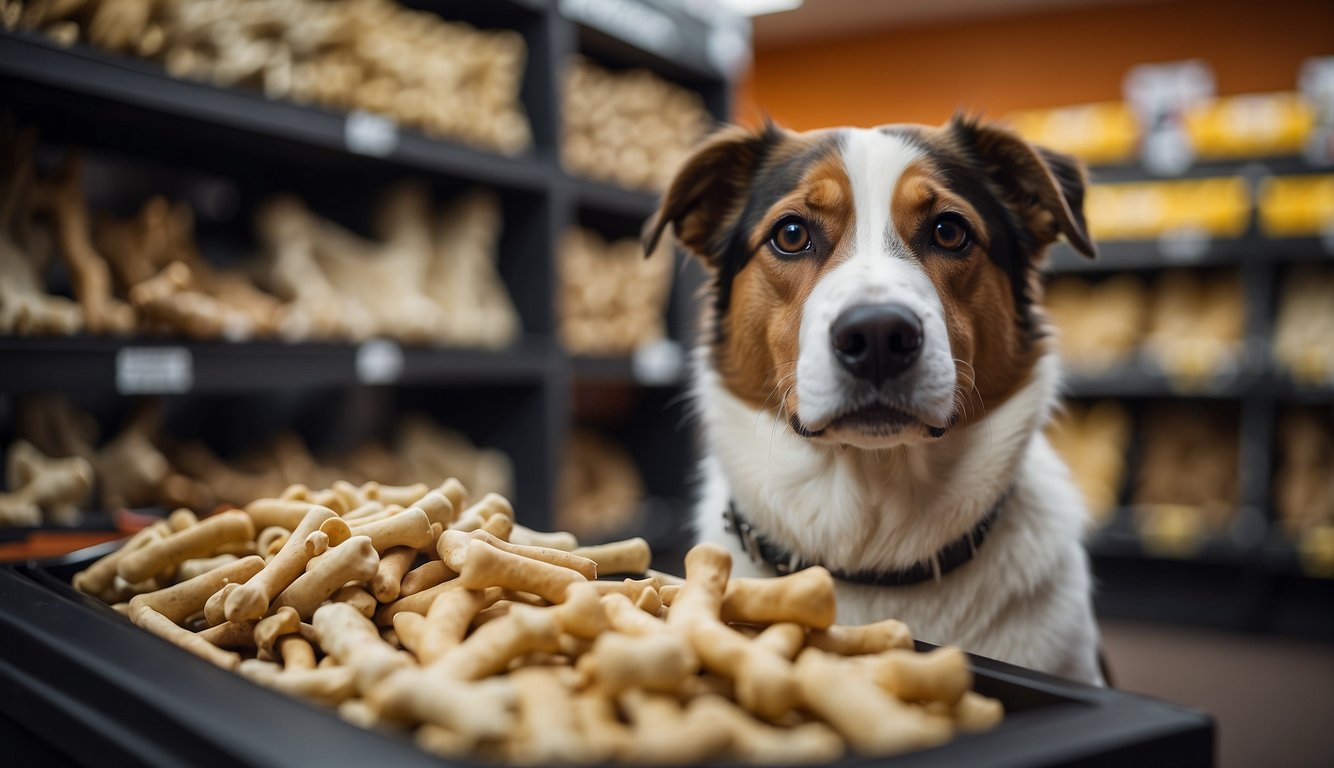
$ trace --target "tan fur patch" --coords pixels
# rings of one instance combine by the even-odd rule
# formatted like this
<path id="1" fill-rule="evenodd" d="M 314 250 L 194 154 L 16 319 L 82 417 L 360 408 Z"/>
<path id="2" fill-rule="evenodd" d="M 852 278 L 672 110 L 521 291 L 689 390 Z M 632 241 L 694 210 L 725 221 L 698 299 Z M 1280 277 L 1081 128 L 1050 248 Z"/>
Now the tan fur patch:
<path id="1" fill-rule="evenodd" d="M 942 303 L 951 349 L 956 365 L 957 404 L 958 424 L 965 425 L 982 419 L 988 411 L 1006 400 L 1027 382 L 1041 350 L 1023 340 L 1012 290 L 1005 272 L 986 256 L 987 245 L 998 233 L 987 232 L 986 223 L 973 206 L 939 182 L 928 159 L 911 165 L 898 180 L 891 205 L 894 225 L 901 239 L 913 246 Z M 958 213 L 968 222 L 974 240 L 965 253 L 943 253 L 930 247 L 930 228 L 937 217 L 946 212 Z"/>
<path id="2" fill-rule="evenodd" d="M 815 160 L 794 188 L 771 207 L 747 236 L 755 256 L 734 278 L 728 315 L 726 341 L 716 358 L 718 371 L 731 391 L 745 402 L 759 409 L 783 406 L 791 413 L 796 407 L 795 380 L 802 310 L 807 298 L 822 276 L 839 263 L 833 255 L 852 225 L 853 214 L 851 185 L 838 152 Z M 828 251 L 795 258 L 780 258 L 767 245 L 775 223 L 789 215 L 802 216 L 819 235 L 812 235 Z"/>

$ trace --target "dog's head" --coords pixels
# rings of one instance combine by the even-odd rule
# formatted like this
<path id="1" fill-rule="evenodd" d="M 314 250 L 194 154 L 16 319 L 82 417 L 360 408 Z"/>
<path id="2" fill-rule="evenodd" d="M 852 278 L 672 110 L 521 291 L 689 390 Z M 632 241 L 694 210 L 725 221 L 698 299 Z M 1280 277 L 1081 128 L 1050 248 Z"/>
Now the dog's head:
<path id="1" fill-rule="evenodd" d="M 1020 389 L 1043 352 L 1044 328 L 1037 271 L 1047 247 L 1061 234 L 1084 255 L 1094 256 L 1083 216 L 1084 178 L 1076 160 L 1030 145 L 1005 129 L 957 118 L 942 128 L 909 125 L 796 133 L 768 124 L 757 130 L 726 128 L 707 141 L 684 163 L 643 232 L 648 253 L 670 223 L 680 243 L 710 267 L 713 277 L 707 341 L 712 365 L 730 392 L 758 409 L 777 409 L 797 434 L 813 441 L 877 448 L 941 438 L 952 426 L 973 421 Z"/>

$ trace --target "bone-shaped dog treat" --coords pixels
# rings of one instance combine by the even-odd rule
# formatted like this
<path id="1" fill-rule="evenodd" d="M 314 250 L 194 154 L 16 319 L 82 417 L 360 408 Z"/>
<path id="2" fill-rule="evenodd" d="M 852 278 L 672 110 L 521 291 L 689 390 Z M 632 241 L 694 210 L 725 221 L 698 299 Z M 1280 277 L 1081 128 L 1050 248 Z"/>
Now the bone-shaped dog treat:
<path id="1" fill-rule="evenodd" d="M 191 559 L 183 562 L 177 570 L 176 579 L 185 581 L 222 566 L 236 561 L 239 559 L 236 555 L 223 553 L 212 557 Z"/>
<path id="2" fill-rule="evenodd" d="M 872 679 L 884 689 L 904 701 L 937 702 L 954 705 L 972 688 L 972 676 L 965 654 L 956 647 L 940 647 L 928 652 L 918 653 L 911 651 L 889 651 L 877 657 L 865 657 L 865 664 L 870 667 Z"/>
<path id="3" fill-rule="evenodd" d="M 402 648 L 410 652 L 420 660 L 420 646 L 426 624 L 426 618 L 420 614 L 408 612 L 403 612 L 394 615 L 392 630 L 394 636 Z"/>
<path id="4" fill-rule="evenodd" d="M 415 568 L 405 574 L 400 585 L 399 597 L 404 597 L 412 595 L 456 577 L 457 573 L 438 560 L 433 560 Z"/>
<path id="5" fill-rule="evenodd" d="M 682 585 L 678 584 L 664 584 L 658 591 L 661 600 L 664 606 L 670 607 L 681 590 Z"/>
<path id="6" fill-rule="evenodd" d="M 601 603 L 601 596 L 591 582 L 574 583 L 567 589 L 565 602 L 551 609 L 555 614 L 563 632 L 576 638 L 593 641 L 611 627 Z"/>
<path id="7" fill-rule="evenodd" d="M 705 668 L 735 680 L 737 698 L 744 707 L 768 720 L 775 720 L 788 712 L 797 704 L 798 694 L 791 663 L 769 648 L 755 645 L 718 619 L 731 567 L 731 556 L 724 548 L 711 544 L 702 544 L 692 548 L 685 558 L 686 580 L 669 613 L 668 625 L 684 631 Z"/>
<path id="8" fill-rule="evenodd" d="M 350 605 L 366 618 L 373 617 L 377 609 L 377 603 L 374 597 L 364 588 L 356 584 L 348 584 L 340 588 L 329 598 L 329 602 L 344 603 Z"/>
<path id="9" fill-rule="evenodd" d="M 334 513 L 326 507 L 310 506 L 300 522 L 286 538 L 281 550 L 266 564 L 265 568 L 229 596 L 225 605 L 225 613 L 229 621 L 244 621 L 262 618 L 268 611 L 270 603 L 302 575 L 309 559 L 305 544 L 306 537 L 318 531 L 324 522 L 335 517 Z"/>
<path id="10" fill-rule="evenodd" d="M 378 519 L 379 514 L 386 508 L 382 502 L 374 500 L 369 500 L 348 511 L 348 512 L 340 517 L 350 525 L 357 524 L 363 521 L 368 521 L 372 519 Z"/>
<path id="11" fill-rule="evenodd" d="M 651 552 L 647 541 L 639 537 L 601 545 L 581 547 L 574 550 L 573 554 L 587 558 L 596 563 L 598 573 L 604 575 L 642 573 L 647 569 L 651 561 Z"/>
<path id="12" fill-rule="evenodd" d="M 244 583 L 263 568 L 263 560 L 256 556 L 249 556 L 159 591 L 138 595 L 130 600 L 132 616 L 144 607 L 151 608 L 159 615 L 174 623 L 180 623 L 189 617 L 203 610 L 209 598 L 227 585 Z"/>
<path id="13" fill-rule="evenodd" d="M 429 723 L 425 723 L 418 727 L 413 736 L 414 742 L 420 749 L 445 758 L 462 758 L 475 746 L 475 740 L 461 735 L 450 729 Z"/>
<path id="14" fill-rule="evenodd" d="M 931 716 L 917 708 L 904 704 L 886 693 L 854 665 L 833 659 L 820 650 L 808 648 L 797 658 L 796 674 L 805 706 L 819 715 L 844 736 L 855 749 L 866 754 L 888 755 L 935 746 L 949 739 L 952 731 L 949 719 Z"/>
<path id="15" fill-rule="evenodd" d="M 508 542 L 513 530 L 514 523 L 510 518 L 497 514 L 487 519 L 477 530 L 488 534 L 498 539 Z"/>
<path id="16" fill-rule="evenodd" d="M 516 658 L 529 653 L 554 653 L 559 651 L 560 627 L 556 616 L 552 611 L 524 606 L 513 606 L 508 614 L 479 628 L 459 645 L 437 658 L 432 665 L 432 670 L 440 670 L 457 679 L 476 680 L 501 672 Z"/>
<path id="17" fill-rule="evenodd" d="M 275 644 L 282 636 L 296 635 L 300 634 L 301 624 L 300 618 L 295 609 L 284 607 L 256 623 L 253 633 L 254 646 L 263 654 L 271 655 L 275 654 Z"/>
<path id="18" fill-rule="evenodd" d="M 411 506 L 424 496 L 432 489 L 424 483 L 417 483 L 405 486 L 399 486 L 383 485 L 376 482 L 363 484 L 362 489 L 363 496 L 369 500 L 378 500 L 387 505 L 394 504 L 407 508 Z"/>
<path id="19" fill-rule="evenodd" d="M 310 617 L 321 603 L 347 582 L 368 580 L 374 575 L 379 559 L 369 537 L 357 536 L 331 549 L 319 558 L 319 562 L 291 583 L 271 604 L 274 609 L 287 605 L 293 606 L 304 619 Z"/>
<path id="20" fill-rule="evenodd" d="M 371 503 L 379 505 L 379 509 L 373 512 L 368 512 L 356 518 L 351 518 L 346 516 L 342 517 L 355 532 L 361 528 L 390 518 L 405 510 L 400 505 L 380 505 L 380 501 Z"/>
<path id="21" fill-rule="evenodd" d="M 777 728 L 757 721 L 723 697 L 715 695 L 703 695 L 691 701 L 691 712 L 699 710 L 699 717 L 723 723 L 732 736 L 731 756 L 736 759 L 766 765 L 810 765 L 833 762 L 842 756 L 845 750 L 844 742 L 838 733 L 822 723 L 815 722 L 805 723 L 792 728 Z"/>
<path id="22" fill-rule="evenodd" d="M 615 701 L 594 685 L 574 696 L 573 709 L 578 727 L 589 750 L 588 762 L 604 762 L 614 759 L 621 759 L 630 752 L 634 739 L 631 729 L 621 722 L 617 714 Z"/>
<path id="23" fill-rule="evenodd" d="M 252 659 L 241 662 L 236 669 L 240 674 L 257 683 L 289 695 L 307 698 L 323 704 L 336 706 L 356 695 L 355 672 L 351 667 L 332 667 L 321 669 L 283 669 L 272 663 Z"/>
<path id="24" fill-rule="evenodd" d="M 117 573 L 128 582 L 136 582 L 170 569 L 189 559 L 213 555 L 220 545 L 231 542 L 245 541 L 254 537 L 255 531 L 249 517 L 239 512 L 224 512 L 131 552 L 121 559 L 117 566 Z"/>
<path id="25" fill-rule="evenodd" d="M 422 510 L 433 524 L 439 524 L 446 528 L 454 522 L 458 511 L 448 497 L 436 489 L 425 494 L 411 505 L 410 509 L 414 508 Z"/>
<path id="26" fill-rule="evenodd" d="M 495 602 L 502 592 L 498 587 L 482 591 L 458 589 L 444 592 L 431 604 L 425 615 L 425 624 L 417 652 L 418 657 L 424 665 L 432 663 L 462 642 L 474 617 L 481 611 Z"/>
<path id="27" fill-rule="evenodd" d="M 198 524 L 199 520 L 197 516 L 192 510 L 184 508 L 180 508 L 175 510 L 167 516 L 166 520 L 170 529 L 174 532 L 177 532 Z"/>
<path id="28" fill-rule="evenodd" d="M 601 604 L 613 630 L 627 635 L 642 636 L 670 631 L 667 624 L 642 610 L 630 601 L 628 597 L 621 593 L 611 593 L 602 596 Z"/>
<path id="29" fill-rule="evenodd" d="M 893 619 L 862 625 L 833 625 L 823 630 L 808 633 L 807 643 L 811 646 L 832 653 L 845 656 L 872 654 L 894 649 L 906 649 L 911 650 L 914 646 L 911 632 L 903 622 Z"/>
<path id="30" fill-rule="evenodd" d="M 479 530 L 468 533 L 446 529 L 439 538 L 436 546 L 443 563 L 456 572 L 462 572 L 468 546 L 471 541 L 482 541 L 502 551 L 574 570 L 588 580 L 596 579 L 599 568 L 594 561 L 566 551 L 542 547 L 518 545 L 499 539 L 483 530 Z"/>
<path id="31" fill-rule="evenodd" d="M 564 602 L 568 586 L 588 580 L 577 571 L 502 551 L 482 541 L 471 541 L 466 550 L 466 558 L 457 580 L 464 589 L 483 589 L 491 585 L 535 594 L 552 603 Z"/>
<path id="32" fill-rule="evenodd" d="M 271 526 L 260 531 L 256 538 L 256 547 L 259 554 L 267 559 L 275 555 L 291 536 L 291 532 L 281 527 Z"/>
<path id="33" fill-rule="evenodd" d="M 789 661 L 795 659 L 802 649 L 806 640 L 806 630 L 799 624 L 786 622 L 771 625 L 758 634 L 753 641 L 757 646 L 768 648 Z"/>
<path id="34" fill-rule="evenodd" d="M 353 528 L 354 535 L 369 537 L 377 552 L 383 552 L 393 547 L 406 546 L 415 550 L 425 548 L 432 543 L 431 523 L 424 512 L 419 509 L 407 509 L 382 520 Z"/>
<path id="35" fill-rule="evenodd" d="M 400 612 L 412 612 L 425 614 L 436 599 L 446 592 L 456 589 L 462 588 L 461 580 L 457 579 L 451 579 L 408 596 L 402 597 L 394 602 L 379 607 L 374 616 L 374 621 L 381 626 L 386 626 L 392 624 L 393 616 Z"/>
<path id="36" fill-rule="evenodd" d="M 682 711 L 680 705 L 675 699 L 630 688 L 619 697 L 633 726 L 634 739 L 629 752 L 625 757 L 629 762 L 653 764 L 682 764 L 702 761 L 725 750 L 731 744 L 732 736 L 724 723 L 709 717 L 708 711 L 692 710 Z"/>
<path id="37" fill-rule="evenodd" d="M 589 751 L 579 736 L 570 693 L 551 668 L 527 667 L 511 673 L 518 696 L 517 705 L 518 720 L 516 738 L 507 757 L 520 765 L 563 764 L 586 762 L 589 757 Z"/>
<path id="38" fill-rule="evenodd" d="M 954 706 L 953 715 L 957 727 L 961 730 L 975 732 L 989 730 L 1000 722 L 1003 717 L 1003 706 L 998 700 L 986 697 L 971 691 L 966 691 Z"/>
<path id="39" fill-rule="evenodd" d="M 234 591 L 240 587 L 239 583 L 225 585 L 210 596 L 204 604 L 203 614 L 206 626 L 216 626 L 226 622 L 225 609 L 226 601 Z"/>
<path id="40" fill-rule="evenodd" d="M 312 622 L 321 647 L 341 663 L 355 670 L 358 690 L 364 693 L 395 671 L 413 666 L 411 657 L 394 649 L 382 640 L 374 624 L 349 605 L 341 603 L 330 603 L 317 609 Z"/>
<path id="41" fill-rule="evenodd" d="M 660 595 L 656 589 L 646 589 L 641 592 L 635 602 L 635 606 L 642 611 L 653 616 L 658 616 L 662 614 L 663 604 Z"/>
<path id="42" fill-rule="evenodd" d="M 508 500 L 497 494 L 489 493 L 476 503 L 463 510 L 449 527 L 452 529 L 467 532 L 479 529 L 485 524 L 488 519 L 497 515 L 506 517 L 513 521 L 514 517 L 514 511 Z"/>
<path id="43" fill-rule="evenodd" d="M 675 633 L 655 633 L 636 636 L 608 632 L 602 634 L 593 644 L 591 652 L 580 660 L 583 667 L 585 659 L 591 660 L 591 668 L 599 687 L 613 695 L 631 688 L 663 693 L 674 693 L 680 689 L 684 680 L 698 671 L 698 660 L 684 637 Z"/>
<path id="44" fill-rule="evenodd" d="M 184 629 L 149 606 L 142 606 L 130 612 L 133 623 L 218 666 L 228 669 L 233 669 L 241 662 L 238 654 L 220 649 L 194 633 Z"/>
<path id="45" fill-rule="evenodd" d="M 266 498 L 256 500 L 246 505 L 244 511 L 252 520 L 257 530 L 261 530 L 273 526 L 295 530 L 315 503 L 306 499 Z"/>
<path id="46" fill-rule="evenodd" d="M 94 562 L 87 568 L 75 574 L 72 578 L 72 584 L 76 590 L 99 597 L 113 586 L 120 560 L 130 553 L 145 546 L 155 539 L 165 536 L 170 529 L 166 521 L 158 521 L 131 536 L 121 548 Z"/>
<path id="47" fill-rule="evenodd" d="M 350 511 L 365 503 L 369 500 L 358 486 L 344 480 L 336 480 L 329 489 L 338 494 L 342 500 L 345 508 Z"/>
<path id="48" fill-rule="evenodd" d="M 578 541 L 574 534 L 567 532 L 540 532 L 516 523 L 509 538 L 511 543 L 529 546 L 537 546 L 566 551 L 573 551 L 579 547 Z"/>
<path id="49" fill-rule="evenodd" d="M 351 529 L 347 522 L 340 518 L 332 518 L 322 523 L 319 530 L 328 537 L 328 546 L 333 547 L 337 546 L 348 540 L 352 535 Z"/>
<path id="50" fill-rule="evenodd" d="M 238 622 L 226 621 L 221 624 L 203 629 L 197 633 L 199 637 L 218 647 L 228 649 L 255 649 L 254 630 L 257 622 L 253 621 Z"/>
<path id="51" fill-rule="evenodd" d="M 304 547 L 306 554 L 308 560 L 323 554 L 327 551 L 330 546 L 330 538 L 327 533 L 321 530 L 317 530 L 308 534 L 304 542 Z"/>
<path id="52" fill-rule="evenodd" d="M 418 554 L 416 549 L 404 546 L 392 548 L 382 553 L 377 570 L 371 581 L 371 592 L 377 601 L 384 603 L 395 601 L 400 593 L 402 581 Z"/>
<path id="53" fill-rule="evenodd" d="M 454 477 L 449 477 L 434 490 L 447 498 L 450 502 L 456 517 L 465 509 L 469 498 L 467 489 L 459 479 Z"/>
<path id="54" fill-rule="evenodd" d="M 377 716 L 391 719 L 429 723 L 449 729 L 473 744 L 485 739 L 501 739 L 513 730 L 512 708 L 515 698 L 513 682 L 504 677 L 476 683 L 465 682 L 442 672 L 432 670 L 422 674 L 412 670 L 402 670 L 393 674 L 365 695 L 365 702 Z"/>
<path id="55" fill-rule="evenodd" d="M 726 622 L 766 624 L 781 622 L 793 622 L 815 629 L 826 629 L 834 624 L 836 609 L 833 578 L 824 567 L 816 566 L 778 578 L 740 578 L 729 580 L 721 608 L 721 618 Z"/>
<path id="56" fill-rule="evenodd" d="M 300 634 L 281 636 L 277 642 L 277 656 L 282 660 L 285 670 L 306 670 L 315 669 L 317 664 L 313 645 Z"/>

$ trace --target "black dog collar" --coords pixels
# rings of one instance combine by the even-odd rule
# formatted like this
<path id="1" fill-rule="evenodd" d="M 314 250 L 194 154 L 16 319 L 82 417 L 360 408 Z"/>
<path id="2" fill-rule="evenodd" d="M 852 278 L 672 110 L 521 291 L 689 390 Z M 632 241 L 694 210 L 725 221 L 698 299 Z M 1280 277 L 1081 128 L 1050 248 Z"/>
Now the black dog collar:
<path id="1" fill-rule="evenodd" d="M 906 568 L 882 571 L 872 570 L 849 572 L 836 569 L 829 569 L 832 576 L 840 580 L 878 586 L 907 586 L 939 578 L 970 561 L 984 541 L 1010 494 L 1008 489 L 972 530 L 943 548 L 932 557 Z M 734 501 L 730 501 L 723 513 L 726 531 L 737 535 L 742 548 L 755 563 L 765 562 L 774 567 L 779 575 L 786 575 L 821 563 L 804 561 L 796 555 L 765 539 L 738 511 Z"/>

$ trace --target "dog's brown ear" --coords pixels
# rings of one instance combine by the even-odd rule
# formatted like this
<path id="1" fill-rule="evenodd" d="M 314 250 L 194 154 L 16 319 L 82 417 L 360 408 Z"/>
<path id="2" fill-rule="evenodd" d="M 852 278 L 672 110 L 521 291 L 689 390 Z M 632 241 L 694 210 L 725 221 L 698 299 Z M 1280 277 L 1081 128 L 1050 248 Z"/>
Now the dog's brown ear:
<path id="1" fill-rule="evenodd" d="M 743 206 L 755 173 L 767 150 L 782 134 L 783 129 L 767 122 L 760 130 L 754 131 L 737 126 L 725 126 L 699 146 L 683 164 L 663 195 L 659 208 L 645 223 L 642 233 L 642 243 L 646 256 L 653 254 L 666 227 L 671 224 L 677 239 L 683 247 L 710 266 L 715 266 Z"/>
<path id="2" fill-rule="evenodd" d="M 967 118 L 956 117 L 949 127 L 958 142 L 983 164 L 983 169 L 998 185 L 1041 247 L 1049 244 L 1062 234 L 1077 251 L 1090 258 L 1096 258 L 1096 249 L 1088 233 L 1084 212 L 1086 181 L 1082 165 L 1072 157 L 1030 144 L 1008 130 Z"/>

